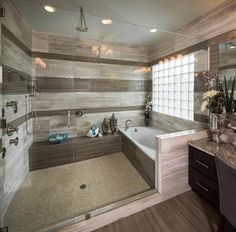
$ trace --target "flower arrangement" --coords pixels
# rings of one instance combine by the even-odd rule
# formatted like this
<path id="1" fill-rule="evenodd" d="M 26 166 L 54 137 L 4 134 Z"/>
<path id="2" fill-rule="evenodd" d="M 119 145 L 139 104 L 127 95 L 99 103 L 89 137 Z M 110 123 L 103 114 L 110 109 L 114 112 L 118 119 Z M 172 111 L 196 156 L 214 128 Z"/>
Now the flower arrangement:
<path id="1" fill-rule="evenodd" d="M 146 119 L 149 119 L 149 112 L 152 111 L 152 104 L 151 97 L 148 95 L 147 94 L 145 101 L 145 110 L 144 114 Z"/>
<path id="2" fill-rule="evenodd" d="M 224 92 L 215 90 L 210 90 L 205 93 L 204 93 L 203 97 L 203 101 L 201 107 L 201 112 L 203 112 L 207 109 L 211 112 L 209 113 L 223 114 L 225 113 L 225 109 L 224 104 L 225 101 Z"/>

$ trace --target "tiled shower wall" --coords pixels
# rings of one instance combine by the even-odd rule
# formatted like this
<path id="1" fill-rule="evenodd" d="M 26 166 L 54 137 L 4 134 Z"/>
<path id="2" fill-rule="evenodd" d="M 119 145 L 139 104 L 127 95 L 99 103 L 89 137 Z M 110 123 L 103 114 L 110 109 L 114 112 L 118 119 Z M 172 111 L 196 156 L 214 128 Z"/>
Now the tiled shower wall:
<path id="1" fill-rule="evenodd" d="M 0 1 L 5 9 L 5 17 L 1 19 L 1 63 L 3 67 L 2 78 L 2 91 L 1 100 L 2 106 L 5 110 L 5 117 L 7 125 L 11 124 L 19 129 L 18 133 L 14 133 L 12 136 L 8 136 L 5 129 L 3 129 L 2 143 L 2 147 L 6 148 L 6 156 L 3 158 L 1 154 L 0 161 L 1 168 L 0 175 L 0 215 L 2 217 L 13 197 L 15 192 L 19 187 L 28 173 L 29 171 L 28 150 L 33 141 L 33 136 L 26 133 L 26 114 L 25 95 L 28 95 L 25 78 L 30 78 L 31 74 L 31 57 L 29 52 L 31 48 L 31 29 L 22 18 L 11 2 L 7 0 Z M 11 107 L 6 107 L 6 103 L 10 101 L 18 101 L 18 112 L 14 113 Z M 8 144 L 10 139 L 15 139 L 17 136 L 19 139 L 19 143 L 17 146 Z M 29 130 L 32 130 L 32 120 L 28 120 Z"/>
<path id="2" fill-rule="evenodd" d="M 37 112 L 37 116 L 34 120 L 34 126 L 36 130 L 34 137 L 34 141 L 42 141 L 47 140 L 49 134 L 56 132 L 69 132 L 70 137 L 87 135 L 86 134 L 93 124 L 100 126 L 104 118 L 111 117 L 113 111 L 118 118 L 118 126 L 124 127 L 126 119 L 131 119 L 134 125 L 144 125 L 144 120 L 143 111 L 146 94 L 151 91 L 151 84 L 150 73 L 141 72 L 137 71 L 148 63 L 148 56 L 146 47 L 136 47 L 123 44 L 103 43 L 102 44 L 95 41 L 87 41 L 81 40 L 75 37 L 66 37 L 61 35 L 43 32 L 33 31 L 33 45 L 32 43 L 33 56 L 40 57 L 46 65 L 46 68 L 33 63 L 34 69 L 34 75 L 38 84 L 38 92 L 37 96 L 33 98 L 33 109 Z M 98 46 L 101 52 L 97 55 L 92 52 L 94 46 Z M 84 114 L 81 118 L 75 116 L 75 111 L 82 110 Z M 103 54 L 103 50 L 110 50 L 109 54 Z M 68 118 L 68 112 L 71 116 Z"/>

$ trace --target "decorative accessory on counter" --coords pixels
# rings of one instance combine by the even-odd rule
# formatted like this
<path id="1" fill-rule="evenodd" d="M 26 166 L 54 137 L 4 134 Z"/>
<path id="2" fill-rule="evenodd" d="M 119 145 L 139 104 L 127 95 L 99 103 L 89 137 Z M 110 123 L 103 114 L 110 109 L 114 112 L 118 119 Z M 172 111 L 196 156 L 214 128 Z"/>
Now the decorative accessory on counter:
<path id="1" fill-rule="evenodd" d="M 150 117 L 150 111 L 152 111 L 152 104 L 151 97 L 148 95 L 147 94 L 145 101 L 145 109 L 144 113 L 145 119 L 144 118 L 145 126 L 148 126 L 149 125 Z"/>
<path id="2" fill-rule="evenodd" d="M 226 112 L 225 101 L 225 95 L 223 90 L 220 86 L 219 79 L 218 80 L 219 75 L 217 74 L 212 74 L 206 73 L 204 77 L 207 78 L 207 82 L 208 90 L 207 92 L 203 94 L 203 101 L 201 107 L 201 112 L 203 112 L 207 110 L 209 110 L 210 128 L 210 130 L 209 130 L 212 141 L 218 143 L 222 142 L 221 137 L 221 136 L 225 131 Z"/>
<path id="3" fill-rule="evenodd" d="M 104 135 L 108 134 L 109 126 L 109 119 L 105 118 L 104 119 L 102 123 L 102 129 L 103 135 Z"/>
<path id="4" fill-rule="evenodd" d="M 51 143 L 59 144 L 64 142 L 68 137 L 68 133 L 61 133 L 59 134 L 55 134 L 49 135 L 48 141 Z"/>
<path id="5" fill-rule="evenodd" d="M 91 130 L 87 133 L 87 137 L 93 138 L 97 136 L 99 131 L 99 130 L 98 126 L 94 125 L 95 126 L 92 126 Z"/>
<path id="6" fill-rule="evenodd" d="M 118 120 L 114 113 L 113 113 L 110 119 L 110 128 L 113 135 L 117 130 Z"/>
<path id="7" fill-rule="evenodd" d="M 211 113 L 210 116 L 210 127 L 211 137 L 212 141 L 213 141 L 219 144 L 219 143 L 223 142 L 222 141 L 220 136 L 224 133 L 226 128 L 225 127 L 225 114 L 217 114 Z"/>

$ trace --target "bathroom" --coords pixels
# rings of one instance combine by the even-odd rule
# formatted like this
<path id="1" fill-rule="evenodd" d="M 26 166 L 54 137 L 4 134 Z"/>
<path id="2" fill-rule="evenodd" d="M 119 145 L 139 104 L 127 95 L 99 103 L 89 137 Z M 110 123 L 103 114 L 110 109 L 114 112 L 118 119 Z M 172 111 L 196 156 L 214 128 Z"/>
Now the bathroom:
<path id="1" fill-rule="evenodd" d="M 178 0 L 182 8 L 176 3 L 141 1 L 136 10 L 134 0 L 126 2 L 106 1 L 99 2 L 79 0 L 61 1 L 49 0 L 0 0 L 1 35 L 1 67 L 0 71 L 2 116 L 1 122 L 0 193 L 0 232 L 93 231 L 155 205 L 159 205 L 183 194 L 191 194 L 195 191 L 201 195 L 192 184 L 191 179 L 197 175 L 191 173 L 190 151 L 200 139 L 208 140 L 210 124 L 209 110 L 202 110 L 202 98 L 209 85 L 217 85 L 219 74 L 226 77 L 229 84 L 229 79 L 235 76 L 235 26 L 236 18 L 234 10 L 236 3 L 232 0 L 224 0 L 210 1 L 209 5 L 202 1 L 194 0 L 195 8 L 188 3 L 184 8 L 184 0 Z M 224 131 L 223 140 L 234 144 L 233 122 L 231 128 Z M 214 216 L 213 228 L 217 227 L 218 211 L 209 206 L 209 210 Z M 210 231 L 212 224 L 208 223 L 205 231 Z M 213 130 L 214 139 L 220 138 Z"/>

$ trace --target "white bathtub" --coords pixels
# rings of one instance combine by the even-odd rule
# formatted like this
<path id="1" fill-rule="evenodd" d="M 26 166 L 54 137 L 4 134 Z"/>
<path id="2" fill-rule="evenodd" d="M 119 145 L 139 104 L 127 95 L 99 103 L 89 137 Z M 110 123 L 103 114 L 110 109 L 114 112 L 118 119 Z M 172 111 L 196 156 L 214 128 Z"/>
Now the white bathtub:
<path id="1" fill-rule="evenodd" d="M 147 155 L 153 160 L 156 161 L 155 143 L 155 139 L 156 135 L 165 134 L 166 132 L 162 130 L 158 129 L 154 129 L 149 127 L 143 127 L 139 126 L 141 127 L 129 127 L 126 131 L 123 129 L 119 129 L 119 131 L 127 137 L 134 143 Z"/>

